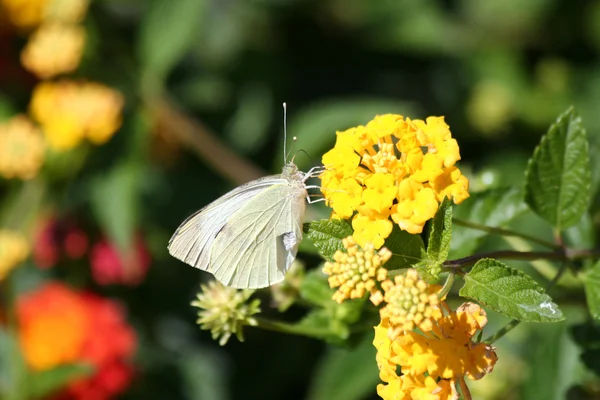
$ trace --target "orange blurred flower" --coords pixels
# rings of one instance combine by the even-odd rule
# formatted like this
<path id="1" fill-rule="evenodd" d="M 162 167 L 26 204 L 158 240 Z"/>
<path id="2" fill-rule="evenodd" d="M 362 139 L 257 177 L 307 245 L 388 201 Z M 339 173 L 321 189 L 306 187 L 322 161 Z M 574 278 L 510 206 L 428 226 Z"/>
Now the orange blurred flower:
<path id="1" fill-rule="evenodd" d="M 109 399 L 125 390 L 134 375 L 129 360 L 135 350 L 136 342 L 135 331 L 125 322 L 123 310 L 116 303 L 93 294 L 78 292 L 60 283 L 49 283 L 36 290 L 19 298 L 17 304 L 17 317 L 19 325 L 19 341 L 26 361 L 29 367 L 36 370 L 44 370 L 68 363 L 89 363 L 95 367 L 95 371 L 91 376 L 79 379 L 71 383 L 58 394 L 59 399 Z"/>
<path id="2" fill-rule="evenodd" d="M 91 316 L 83 303 L 79 294 L 60 284 L 47 284 L 37 291 L 20 298 L 17 305 L 17 313 L 20 327 L 19 339 L 27 365 L 36 370 L 42 370 L 49 369 L 61 364 L 72 363 L 79 359 L 89 329 Z"/>
<path id="3" fill-rule="evenodd" d="M 57 23 L 42 24 L 43 25 L 31 35 L 26 46 L 21 53 L 21 62 L 26 69 L 33 73 L 41 79 L 47 79 L 59 74 L 72 71 L 76 69 L 80 62 L 85 42 L 85 31 L 83 27 L 76 25 L 69 25 Z"/>
<path id="4" fill-rule="evenodd" d="M 93 144 L 102 144 L 109 140 L 121 125 L 121 116 L 124 100 L 122 95 L 118 91 L 97 83 L 62 80 L 58 82 L 41 82 L 34 90 L 30 106 L 31 116 L 40 123 L 50 146 L 57 150 L 68 150 L 76 146 L 85 138 L 89 139 Z"/>

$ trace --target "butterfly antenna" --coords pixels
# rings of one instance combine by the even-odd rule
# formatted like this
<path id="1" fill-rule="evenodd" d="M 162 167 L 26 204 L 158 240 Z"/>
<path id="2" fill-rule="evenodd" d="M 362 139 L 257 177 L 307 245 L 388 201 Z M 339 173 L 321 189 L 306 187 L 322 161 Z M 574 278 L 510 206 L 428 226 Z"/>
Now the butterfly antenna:
<path id="1" fill-rule="evenodd" d="M 283 104 L 283 112 L 284 142 L 283 150 L 284 160 L 284 164 L 288 163 L 287 162 L 286 145 L 287 147 L 287 106 L 285 102 Z"/>

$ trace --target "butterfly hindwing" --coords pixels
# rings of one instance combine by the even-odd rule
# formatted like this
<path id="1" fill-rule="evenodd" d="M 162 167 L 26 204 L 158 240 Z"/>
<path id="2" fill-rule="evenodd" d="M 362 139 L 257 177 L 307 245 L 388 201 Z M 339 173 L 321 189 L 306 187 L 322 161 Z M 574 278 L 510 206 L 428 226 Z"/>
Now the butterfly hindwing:
<path id="1" fill-rule="evenodd" d="M 255 196 L 229 218 L 212 245 L 210 262 L 211 266 L 210 272 L 225 285 L 240 288 L 258 288 L 270 286 L 283 280 L 286 272 L 290 267 L 296 255 L 298 245 L 302 236 L 302 225 L 304 213 L 306 191 L 303 186 L 287 182 L 274 185 Z"/>

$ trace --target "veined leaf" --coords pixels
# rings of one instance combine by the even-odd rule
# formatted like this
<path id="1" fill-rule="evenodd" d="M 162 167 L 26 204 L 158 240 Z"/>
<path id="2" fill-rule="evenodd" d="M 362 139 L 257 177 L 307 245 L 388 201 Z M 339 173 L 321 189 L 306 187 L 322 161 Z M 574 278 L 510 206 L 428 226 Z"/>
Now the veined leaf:
<path id="1" fill-rule="evenodd" d="M 334 253 L 338 250 L 344 250 L 342 243 L 342 239 L 353 234 L 353 229 L 349 222 L 342 220 L 323 220 L 315 221 L 304 225 L 304 231 L 323 257 L 327 260 L 332 261 Z"/>
<path id="2" fill-rule="evenodd" d="M 453 208 L 448 198 L 445 198 L 441 204 L 434 218 L 429 235 L 429 239 L 428 243 L 427 252 L 428 258 L 435 261 L 438 263 L 444 262 L 447 258 L 449 252 L 452 233 L 452 220 Z"/>
<path id="3" fill-rule="evenodd" d="M 559 117 L 542 139 L 529 163 L 526 174 L 525 200 L 532 210 L 559 230 L 569 227 L 578 223 L 589 204 L 591 176 L 587 135 L 582 125 L 581 118 L 571 107 Z"/>
<path id="4" fill-rule="evenodd" d="M 543 288 L 530 277 L 521 271 L 510 267 L 496 260 L 490 259 L 482 259 L 476 263 L 472 270 L 464 276 L 465 284 L 460 290 L 460 295 L 477 301 L 511 318 L 526 322 L 557 322 L 563 320 L 564 316 L 558 307 L 546 293 Z"/>
<path id="5" fill-rule="evenodd" d="M 589 311 L 593 318 L 600 321 L 600 260 L 594 266 L 585 271 L 583 278 L 587 301 Z"/>

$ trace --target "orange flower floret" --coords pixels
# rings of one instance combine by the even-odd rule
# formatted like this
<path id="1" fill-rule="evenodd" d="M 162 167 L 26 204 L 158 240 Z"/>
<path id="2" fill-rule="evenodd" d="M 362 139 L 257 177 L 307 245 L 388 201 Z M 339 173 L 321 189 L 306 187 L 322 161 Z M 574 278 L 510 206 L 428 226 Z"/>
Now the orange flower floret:
<path id="1" fill-rule="evenodd" d="M 382 266 L 391 256 L 391 252 L 384 247 L 377 252 L 372 244 L 368 244 L 363 248 L 357 245 L 353 237 L 350 236 L 342 240 L 345 251 L 343 252 L 339 250 L 334 254 L 334 262 L 326 262 L 322 271 L 329 276 L 328 280 L 330 287 L 338 289 L 333 296 L 333 300 L 340 303 L 347 299 L 361 298 L 368 292 L 374 294 L 378 292 L 375 286 L 377 281 L 382 281 L 386 276 L 387 270 Z"/>
<path id="2" fill-rule="evenodd" d="M 409 119 L 400 115 L 388 114 L 378 116 L 365 125 L 338 132 L 335 147 L 324 155 L 322 161 L 326 169 L 321 176 L 321 188 L 328 205 L 332 207 L 334 218 L 352 218 L 352 224 L 355 230 L 354 238 L 361 247 L 370 242 L 377 248 L 381 247 L 391 232 L 392 220 L 403 230 L 413 234 L 421 233 L 426 222 L 433 217 L 444 198 L 448 197 L 458 204 L 468 197 L 468 181 L 454 165 L 460 158 L 458 143 L 452 137 L 448 126 L 442 117 L 429 117 L 426 121 Z M 383 220 L 390 222 L 383 225 Z"/>

